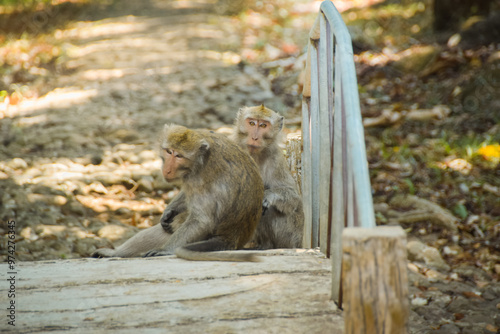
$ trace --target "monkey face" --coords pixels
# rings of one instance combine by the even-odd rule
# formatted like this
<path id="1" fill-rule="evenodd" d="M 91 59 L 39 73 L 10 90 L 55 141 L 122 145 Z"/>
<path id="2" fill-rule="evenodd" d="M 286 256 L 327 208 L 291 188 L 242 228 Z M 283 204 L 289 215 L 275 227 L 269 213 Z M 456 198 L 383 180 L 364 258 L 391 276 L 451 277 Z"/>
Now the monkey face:
<path id="1" fill-rule="evenodd" d="M 246 143 L 251 154 L 257 152 L 266 146 L 266 139 L 269 138 L 272 133 L 272 126 L 270 122 L 265 120 L 252 118 L 247 118 L 245 121 L 245 128 L 247 135 Z"/>
<path id="2" fill-rule="evenodd" d="M 190 130 L 182 126 L 172 124 L 164 126 L 164 131 L 161 140 L 161 157 L 163 161 L 162 173 L 164 177 L 168 182 L 181 181 L 195 169 L 201 165 L 203 165 L 203 161 L 210 147 L 209 143 L 205 140 L 201 134 L 195 131 Z"/>
<path id="3" fill-rule="evenodd" d="M 176 150 L 169 148 L 163 148 L 161 154 L 163 162 L 162 172 L 164 177 L 168 182 L 172 182 L 179 179 L 183 177 L 190 168 L 190 164 L 188 159 L 184 157 L 182 153 Z"/>

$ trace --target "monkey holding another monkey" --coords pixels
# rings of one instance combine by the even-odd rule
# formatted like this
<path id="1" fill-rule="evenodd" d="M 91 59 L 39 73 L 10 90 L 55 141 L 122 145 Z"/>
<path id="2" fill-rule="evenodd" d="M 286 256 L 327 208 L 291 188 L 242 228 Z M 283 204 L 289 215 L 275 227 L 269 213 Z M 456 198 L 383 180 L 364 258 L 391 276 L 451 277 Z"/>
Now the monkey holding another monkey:
<path id="1" fill-rule="evenodd" d="M 244 107 L 239 110 L 235 121 L 233 134 L 230 138 L 243 149 L 248 152 L 259 167 L 264 186 L 263 214 L 250 246 L 259 249 L 294 248 L 300 248 L 302 245 L 304 216 L 302 200 L 298 192 L 296 183 L 291 174 L 283 153 L 278 144 L 283 126 L 284 117 L 272 110 L 262 106 Z M 183 211 L 183 203 L 174 200 L 166 209 L 160 221 L 166 231 L 173 231 L 173 226 L 177 226 L 175 216 Z"/>
<path id="2" fill-rule="evenodd" d="M 250 246 L 259 249 L 294 248 L 300 248 L 302 245 L 304 216 L 302 200 L 298 192 L 296 183 L 290 172 L 284 155 L 278 144 L 283 126 L 284 117 L 272 110 L 262 106 L 244 107 L 239 110 L 235 121 L 233 134 L 230 138 L 243 149 L 248 152 L 259 167 L 264 186 L 263 214 Z M 176 215 L 183 211 L 183 202 L 174 200 L 166 209 L 160 221 L 166 231 L 171 232 L 177 225 Z"/>
<path id="3" fill-rule="evenodd" d="M 264 198 L 264 187 L 257 164 L 247 153 L 223 135 L 203 130 L 192 130 L 176 125 L 166 125 L 161 140 L 161 155 L 163 162 L 162 171 L 166 181 L 180 184 L 181 191 L 172 201 L 164 212 L 161 223 L 140 232 L 116 249 L 101 248 L 95 251 L 92 257 L 109 257 L 160 256 L 174 253 L 179 257 L 190 260 L 247 261 L 255 261 L 255 256 L 247 253 L 226 253 L 213 251 L 233 250 L 240 249 L 251 240 L 262 216 L 262 205 Z"/>

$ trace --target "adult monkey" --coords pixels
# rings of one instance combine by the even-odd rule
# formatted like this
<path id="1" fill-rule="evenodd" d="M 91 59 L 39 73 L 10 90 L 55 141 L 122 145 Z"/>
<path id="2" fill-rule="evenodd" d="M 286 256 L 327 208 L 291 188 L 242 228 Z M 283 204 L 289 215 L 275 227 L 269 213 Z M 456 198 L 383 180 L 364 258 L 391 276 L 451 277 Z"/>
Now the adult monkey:
<path id="1" fill-rule="evenodd" d="M 253 241 L 257 244 L 257 248 L 263 249 L 278 248 L 298 248 L 302 246 L 304 216 L 302 200 L 298 192 L 296 183 L 291 174 L 282 150 L 278 145 L 285 118 L 272 110 L 262 106 L 244 107 L 239 110 L 235 122 L 234 131 L 232 138 L 240 147 L 248 151 L 259 167 L 265 188 L 263 204 L 263 214 Z"/>
<path id="2" fill-rule="evenodd" d="M 179 257 L 190 260 L 243 261 L 255 261 L 254 255 L 245 253 L 209 253 L 215 251 L 241 249 L 252 237 L 261 217 L 264 186 L 257 166 L 247 153 L 223 135 L 201 130 L 192 130 L 176 125 L 166 125 L 161 140 L 163 165 L 162 172 L 167 181 L 180 183 L 181 191 L 168 207 L 162 218 L 162 223 L 140 232 L 116 249 L 99 249 L 91 256 L 96 257 L 125 257 L 136 256 L 146 253 L 146 256 L 159 256 L 175 253 Z"/>

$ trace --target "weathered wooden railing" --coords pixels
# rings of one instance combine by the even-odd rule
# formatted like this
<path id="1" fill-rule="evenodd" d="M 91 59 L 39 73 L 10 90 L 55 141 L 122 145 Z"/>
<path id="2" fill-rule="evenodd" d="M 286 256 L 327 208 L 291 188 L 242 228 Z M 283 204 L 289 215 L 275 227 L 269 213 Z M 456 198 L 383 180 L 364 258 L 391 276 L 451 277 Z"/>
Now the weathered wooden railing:
<path id="1" fill-rule="evenodd" d="M 322 252 L 332 258 L 332 299 L 342 306 L 342 291 L 345 291 L 346 304 L 344 317 L 346 333 L 406 333 L 408 322 L 408 292 L 406 268 L 406 235 L 400 227 L 388 227 L 376 228 L 361 114 L 351 38 L 341 16 L 331 1 L 323 1 L 320 12 L 310 32 L 302 106 L 302 142 L 303 146 L 301 183 L 305 217 L 303 246 L 307 248 L 319 246 Z"/>
<path id="2" fill-rule="evenodd" d="M 331 255 L 333 276 L 332 299 L 340 301 L 342 243 L 341 236 L 344 227 L 375 227 L 373 206 L 364 138 L 364 130 L 362 124 L 351 38 L 339 12 L 330 1 L 324 1 L 321 6 L 320 12 L 310 33 L 302 107 L 303 121 L 302 193 L 305 206 L 305 228 L 304 247 L 319 247 L 326 255 Z"/>

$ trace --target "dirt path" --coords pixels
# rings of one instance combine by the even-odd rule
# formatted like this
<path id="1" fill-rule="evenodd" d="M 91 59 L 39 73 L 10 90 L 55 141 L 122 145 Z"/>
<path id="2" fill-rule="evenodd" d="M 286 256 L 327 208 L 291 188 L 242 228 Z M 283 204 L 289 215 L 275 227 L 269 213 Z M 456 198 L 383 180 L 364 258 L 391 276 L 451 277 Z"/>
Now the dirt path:
<path id="1" fill-rule="evenodd" d="M 174 194 L 159 174 L 160 162 L 156 152 L 158 135 L 164 123 L 175 123 L 187 126 L 217 129 L 231 124 L 239 107 L 263 102 L 270 106 L 280 102 L 273 94 L 267 80 L 252 66 L 237 66 L 241 58 L 234 52 L 239 46 L 238 28 L 227 24 L 227 18 L 216 15 L 212 3 L 141 1 L 121 1 L 111 11 L 97 14 L 103 19 L 88 18 L 56 33 L 64 43 L 68 57 L 61 65 L 62 71 L 49 82 L 46 95 L 36 100 L 27 100 L 6 110 L 7 117 L 2 122 L 2 136 L 5 146 L 1 151 L 2 215 L 2 220 L 15 219 L 17 223 L 19 260 L 87 256 L 95 247 L 127 237 L 136 231 L 129 226 L 147 227 L 156 222 L 164 207 L 164 200 L 169 200 Z"/>

